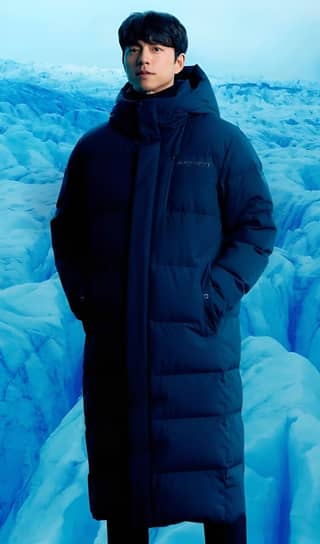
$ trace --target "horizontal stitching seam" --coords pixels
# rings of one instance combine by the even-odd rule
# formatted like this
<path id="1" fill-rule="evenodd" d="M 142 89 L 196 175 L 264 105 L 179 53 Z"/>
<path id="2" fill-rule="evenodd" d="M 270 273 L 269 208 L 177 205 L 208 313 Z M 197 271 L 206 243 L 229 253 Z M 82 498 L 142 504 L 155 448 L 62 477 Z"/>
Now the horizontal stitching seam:
<path id="1" fill-rule="evenodd" d="M 212 470 L 219 470 L 223 471 L 225 470 L 229 470 L 235 467 L 241 466 L 243 462 L 240 462 L 235 464 L 227 466 L 223 465 L 224 466 L 218 465 L 212 465 L 204 469 L 203 468 L 199 469 L 187 469 L 175 470 L 159 471 L 155 471 L 158 475 L 163 474 L 187 472 L 206 472 Z"/>
<path id="2" fill-rule="evenodd" d="M 157 263 L 151 263 L 151 267 L 179 267 L 194 268 L 198 268 L 198 265 L 191 265 L 179 264 L 175 264 Z"/>
<path id="3" fill-rule="evenodd" d="M 216 217 L 216 214 L 212 213 L 208 213 L 204 212 L 188 210 L 176 208 L 168 207 L 167 212 L 168 214 L 173 213 L 182 213 L 180 212 L 187 214 L 202 215 L 214 217 Z"/>
<path id="4" fill-rule="evenodd" d="M 240 413 L 240 407 L 239 409 L 229 412 L 225 412 L 217 414 L 211 414 L 186 416 L 166 417 L 156 417 L 152 416 L 152 421 L 161 421 L 187 419 L 211 418 L 221 418 L 227 416 L 238 414 Z"/>
<path id="5" fill-rule="evenodd" d="M 213 373 L 211 374 L 220 373 L 218 372 L 223 373 L 230 372 L 235 370 L 239 370 L 239 366 L 235 366 L 227 369 L 220 369 L 222 368 L 217 369 L 203 370 L 202 371 L 197 369 L 196 371 L 182 372 L 177 371 L 176 368 L 172 373 L 158 374 L 154 374 L 152 371 L 152 376 L 157 377 L 173 376 L 178 375 L 185 375 L 204 374 L 208 374 Z"/>
<path id="6" fill-rule="evenodd" d="M 162 320 L 156 320 L 149 318 L 149 322 L 150 321 L 157 323 L 163 323 L 178 324 L 197 324 L 199 323 L 195 321 L 191 321 L 183 322 L 185 321 L 180 321 L 168 320 L 170 321 Z"/>

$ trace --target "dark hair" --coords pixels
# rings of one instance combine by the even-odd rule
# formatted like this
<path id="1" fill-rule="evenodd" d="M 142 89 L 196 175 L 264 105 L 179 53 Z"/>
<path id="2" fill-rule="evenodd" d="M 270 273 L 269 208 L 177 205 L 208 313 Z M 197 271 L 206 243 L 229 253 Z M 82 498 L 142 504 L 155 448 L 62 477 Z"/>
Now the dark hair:
<path id="1" fill-rule="evenodd" d="M 170 14 L 166 13 L 150 11 L 144 12 L 134 12 L 123 21 L 118 31 L 119 42 L 122 49 L 123 54 L 126 47 L 132 45 L 136 44 L 139 39 L 148 43 L 155 43 L 175 48 L 175 59 L 181 53 L 185 53 L 188 46 L 188 41 L 186 29 L 177 18 Z"/>

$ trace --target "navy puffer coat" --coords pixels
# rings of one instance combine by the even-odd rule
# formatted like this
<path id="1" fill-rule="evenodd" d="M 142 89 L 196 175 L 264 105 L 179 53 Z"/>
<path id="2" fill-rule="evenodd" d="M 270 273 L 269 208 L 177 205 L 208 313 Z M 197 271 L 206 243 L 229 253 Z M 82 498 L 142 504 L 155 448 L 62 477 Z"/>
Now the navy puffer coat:
<path id="1" fill-rule="evenodd" d="M 157 95 L 143 99 L 130 92 L 129 82 L 121 90 L 109 121 L 84 135 L 78 142 L 70 157 L 57 203 L 57 212 L 51 223 L 52 240 L 57 269 L 72 310 L 83 323 L 86 334 L 83 370 L 83 396 L 89 469 L 88 482 L 91 513 L 95 519 L 126 518 L 131 526 L 160 526 L 186 521 L 232 521 L 245 512 L 244 487 L 244 442 L 242 417 L 242 386 L 239 371 L 240 355 L 239 302 L 263 272 L 274 244 L 275 228 L 272 218 L 272 203 L 260 161 L 251 145 L 239 128 L 221 118 L 211 86 L 204 72 L 197 65 L 184 68 L 177 78 L 175 96 Z"/>

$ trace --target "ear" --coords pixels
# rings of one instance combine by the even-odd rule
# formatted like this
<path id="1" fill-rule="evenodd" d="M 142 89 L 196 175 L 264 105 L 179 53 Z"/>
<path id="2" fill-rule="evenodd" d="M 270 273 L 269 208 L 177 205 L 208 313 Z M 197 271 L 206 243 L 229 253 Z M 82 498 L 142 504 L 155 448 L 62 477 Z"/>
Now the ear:
<path id="1" fill-rule="evenodd" d="M 186 55 L 184 53 L 180 53 L 176 60 L 175 61 L 175 74 L 177 74 L 182 71 L 183 67 L 184 69 Z"/>

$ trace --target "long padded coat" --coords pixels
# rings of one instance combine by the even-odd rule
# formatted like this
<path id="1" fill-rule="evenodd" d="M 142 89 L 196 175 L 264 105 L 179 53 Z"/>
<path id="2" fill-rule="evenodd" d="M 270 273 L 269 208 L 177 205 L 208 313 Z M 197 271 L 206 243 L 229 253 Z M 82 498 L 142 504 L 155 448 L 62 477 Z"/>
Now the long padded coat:
<path id="1" fill-rule="evenodd" d="M 242 386 L 239 370 L 240 356 L 239 303 L 264 270 L 273 247 L 275 231 L 272 215 L 272 203 L 260 161 L 249 141 L 239 128 L 221 118 L 210 83 L 199 65 L 184 68 L 176 79 L 176 96 L 157 96 L 140 99 L 131 93 L 128 82 L 120 92 L 108 122 L 88 132 L 79 140 L 70 157 L 58 199 L 56 215 L 50 223 L 56 266 L 72 311 L 83 323 L 86 334 L 83 367 L 83 397 L 89 467 L 88 483 L 91 514 L 96 519 L 120 518 L 132 526 L 161 526 L 184 521 L 232 521 L 245 512 L 244 485 L 244 442 L 242 416 Z"/>

